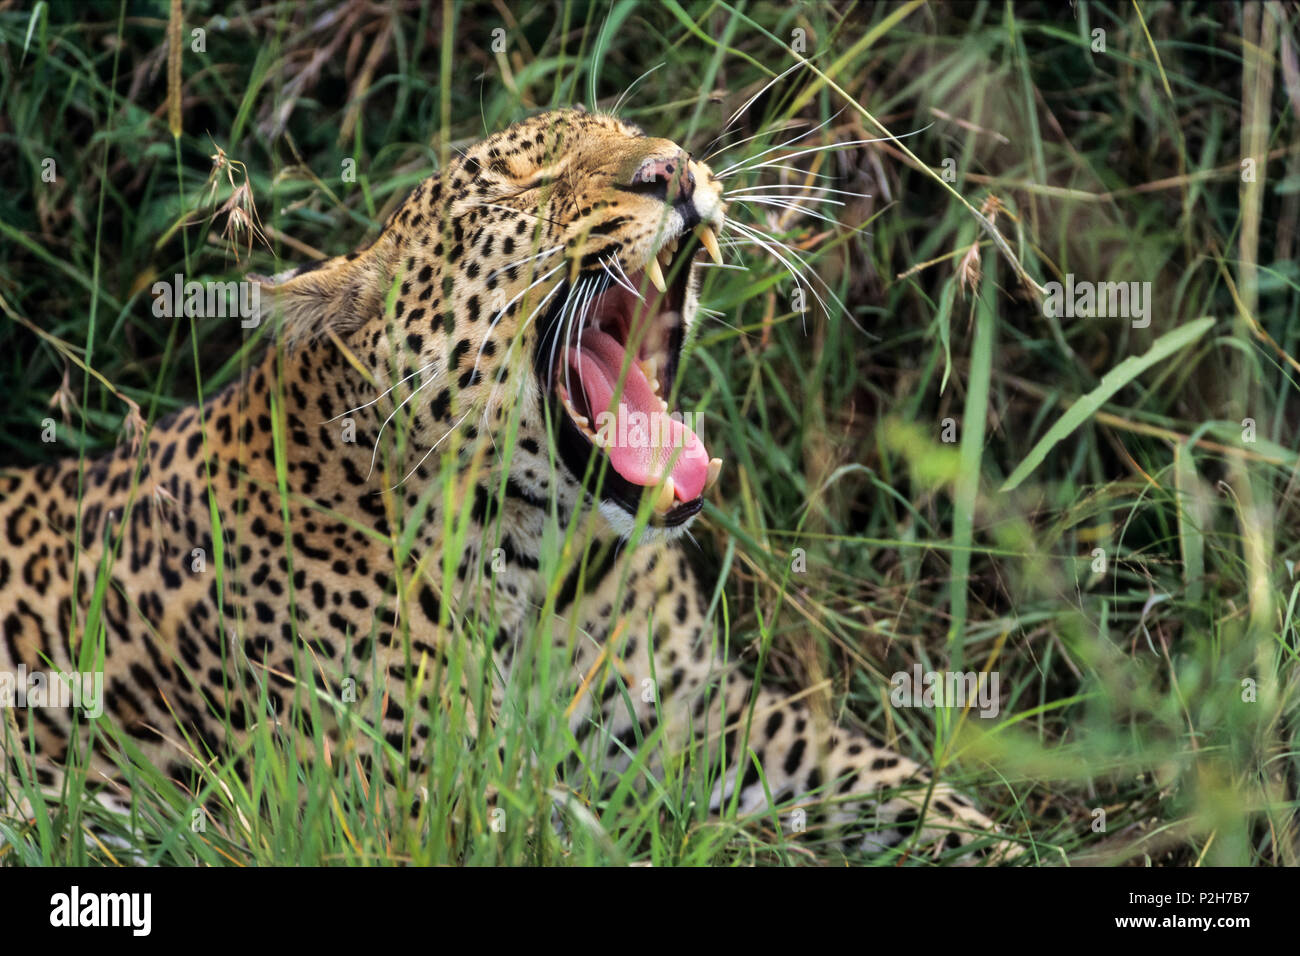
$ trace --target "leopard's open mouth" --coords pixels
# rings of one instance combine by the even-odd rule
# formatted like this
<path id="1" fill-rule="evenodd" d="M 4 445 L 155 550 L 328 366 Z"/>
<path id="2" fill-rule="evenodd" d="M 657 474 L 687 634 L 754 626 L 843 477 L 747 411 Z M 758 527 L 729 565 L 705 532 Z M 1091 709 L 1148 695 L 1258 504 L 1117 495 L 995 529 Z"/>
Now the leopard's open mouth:
<path id="1" fill-rule="evenodd" d="M 703 247 L 697 233 L 688 231 L 663 243 L 656 257 L 635 271 L 601 265 L 580 272 L 569 301 L 552 306 L 536 357 L 550 406 L 559 456 L 572 473 L 633 516 L 646 495 L 652 495 L 650 525 L 661 527 L 680 526 L 701 510 L 704 492 L 716 481 L 722 462 L 709 456 L 691 415 L 673 411 L 669 405 L 686 330 L 685 309 L 693 308 L 694 256 Z"/>

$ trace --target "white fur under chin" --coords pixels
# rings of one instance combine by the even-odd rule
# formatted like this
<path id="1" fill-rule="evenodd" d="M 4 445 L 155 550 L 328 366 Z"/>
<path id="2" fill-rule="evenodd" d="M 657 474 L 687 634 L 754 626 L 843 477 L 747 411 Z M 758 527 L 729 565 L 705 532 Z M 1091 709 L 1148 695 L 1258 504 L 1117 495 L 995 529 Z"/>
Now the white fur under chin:
<path id="1" fill-rule="evenodd" d="M 614 533 L 626 541 L 631 541 L 636 525 L 636 518 L 616 503 L 603 500 L 599 505 L 600 513 Z M 665 527 L 645 526 L 634 545 L 645 544 L 662 544 L 673 540 L 685 534 L 696 516 L 692 516 L 676 527 Z"/>

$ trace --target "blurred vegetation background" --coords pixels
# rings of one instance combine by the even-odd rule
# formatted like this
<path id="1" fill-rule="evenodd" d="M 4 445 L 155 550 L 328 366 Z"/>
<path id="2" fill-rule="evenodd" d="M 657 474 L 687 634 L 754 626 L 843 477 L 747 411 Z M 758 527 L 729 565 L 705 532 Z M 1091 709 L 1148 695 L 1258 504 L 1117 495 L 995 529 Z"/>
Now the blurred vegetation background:
<path id="1" fill-rule="evenodd" d="M 1035 862 L 1295 864 L 1297 849 L 1297 436 L 1300 326 L 1300 77 L 1297 3 L 649 3 L 187 2 L 170 47 L 168 3 L 0 3 L 0 465 L 112 447 L 135 406 L 148 421 L 232 382 L 266 343 L 237 322 L 156 319 L 148 289 L 160 278 L 234 279 L 348 251 L 372 236 L 388 210 L 456 149 L 548 105 L 610 109 L 701 154 L 722 135 L 716 169 L 809 131 L 808 146 L 898 137 L 799 157 L 742 181 L 816 184 L 846 191 L 830 222 L 761 204 L 732 210 L 798 247 L 848 310 L 795 310 L 786 272 L 751 251 L 728 251 L 750 271 L 710 270 L 701 331 L 680 390 L 683 407 L 704 412 L 709 443 L 731 468 L 693 533 L 724 573 L 732 652 L 791 689 L 830 679 L 820 704 L 951 777 L 968 780 Z M 810 862 L 835 856 L 812 840 L 796 850 L 769 824 L 743 836 L 732 826 L 700 844 L 701 812 L 654 804 L 661 796 L 602 818 L 612 836 L 582 860 Z M 1031 281 L 1150 282 L 1150 326 L 1118 318 L 1050 317 L 979 221 L 983 209 Z M 922 667 L 999 672 L 1000 715 L 891 708 L 889 674 Z M 441 858 L 487 862 L 558 861 L 528 845 L 455 839 Z M 1098 405 L 1009 490 L 1002 486 L 1078 398 L 1094 394 Z M 249 844 L 245 857 L 270 862 L 335 859 L 322 845 Z M 1119 365 L 1183 330 L 1186 340 L 1138 374 Z M 31 836 L 29 859 L 80 858 Z M 59 421 L 58 446 L 40 441 L 46 417 Z M 337 837 L 342 859 L 368 858 Z"/>

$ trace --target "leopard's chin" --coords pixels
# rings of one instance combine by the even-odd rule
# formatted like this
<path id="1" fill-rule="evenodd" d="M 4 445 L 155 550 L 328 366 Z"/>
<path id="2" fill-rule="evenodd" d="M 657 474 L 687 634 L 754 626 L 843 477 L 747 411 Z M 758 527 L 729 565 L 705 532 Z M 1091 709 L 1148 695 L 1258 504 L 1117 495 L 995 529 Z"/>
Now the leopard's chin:
<path id="1" fill-rule="evenodd" d="M 601 512 L 620 535 L 630 535 L 642 504 L 648 505 L 648 527 L 681 532 L 703 507 L 703 496 L 716 481 L 722 462 L 711 458 L 691 423 L 693 417 L 672 411 L 669 406 L 688 323 L 699 241 L 689 233 L 664 241 L 656 257 L 632 272 L 618 265 L 582 270 L 572 284 L 572 293 L 551 306 L 545 318 L 535 362 L 545 395 L 556 449 L 562 463 L 599 503 Z"/>

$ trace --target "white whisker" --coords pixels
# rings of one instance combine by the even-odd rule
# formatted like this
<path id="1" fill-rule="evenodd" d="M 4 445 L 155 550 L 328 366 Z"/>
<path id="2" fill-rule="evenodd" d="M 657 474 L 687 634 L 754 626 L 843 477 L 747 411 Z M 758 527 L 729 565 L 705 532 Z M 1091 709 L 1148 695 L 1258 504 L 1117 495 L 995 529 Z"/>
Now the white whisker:
<path id="1" fill-rule="evenodd" d="M 755 245 L 760 247 L 783 266 L 794 282 L 796 289 L 802 290 L 805 284 L 803 278 L 791 264 L 773 248 L 772 244 L 756 237 L 749 240 Z M 730 220 L 728 225 L 745 235 L 751 235 L 750 231 L 740 224 Z M 816 297 L 824 312 L 830 314 L 824 303 L 816 291 L 809 283 L 809 291 Z"/>
<path id="2" fill-rule="evenodd" d="M 552 341 L 548 363 L 546 367 L 546 377 L 552 381 L 555 373 L 555 356 L 561 330 L 565 328 L 569 312 L 576 303 L 578 297 L 584 293 L 587 280 L 584 278 L 579 281 L 576 286 L 571 286 L 563 304 L 561 311 L 551 332 Z M 539 341 L 539 350 L 543 344 Z"/>
<path id="3" fill-rule="evenodd" d="M 369 470 L 366 477 L 368 480 L 374 469 L 381 437 L 389 422 L 417 395 L 434 379 L 430 379 L 419 384 L 406 398 L 401 401 L 385 419 L 377 433 L 372 453 L 372 457 Z"/>
<path id="4" fill-rule="evenodd" d="M 476 355 L 473 370 L 477 372 L 484 346 L 490 339 L 491 334 L 507 310 L 517 301 L 523 298 L 531 290 L 565 267 L 566 263 L 562 262 L 528 285 L 524 289 L 511 299 L 500 309 L 496 311 Z M 536 309 L 524 323 L 522 323 L 516 335 L 521 336 L 532 316 L 536 314 Z M 558 283 L 543 299 L 543 303 L 564 283 Z M 506 355 L 508 359 L 509 350 Z"/>
<path id="5" fill-rule="evenodd" d="M 871 198 L 871 194 L 868 194 L 822 186 L 800 186 L 793 184 L 770 184 L 744 187 L 724 192 L 724 196 L 729 197 L 749 194 L 760 191 L 764 192 L 781 189 L 810 190 L 816 190 L 816 193 L 807 192 L 797 196 L 792 195 L 784 198 L 794 198 L 828 202 L 832 200 L 822 198 L 821 193 L 830 193 L 858 198 Z"/>
<path id="6" fill-rule="evenodd" d="M 610 112 L 616 116 L 623 101 L 637 84 L 654 72 L 666 64 L 661 63 L 646 71 L 634 80 L 624 91 L 618 98 Z"/>
<path id="7" fill-rule="evenodd" d="M 834 225 L 838 225 L 838 221 L 816 211 L 795 203 L 783 202 L 772 199 L 763 199 L 751 198 L 749 199 L 737 199 L 736 202 L 745 205 L 758 204 L 798 212 Z"/>
<path id="8" fill-rule="evenodd" d="M 588 280 L 589 286 L 578 308 L 572 312 L 567 326 L 564 330 L 564 348 L 566 352 L 572 345 L 575 337 L 573 332 L 577 332 L 576 340 L 579 350 L 581 342 L 581 333 L 585 323 L 591 301 L 597 290 L 597 280 Z M 567 394 L 572 395 L 570 368 L 570 362 L 564 361 L 565 385 Z M 561 359 L 566 358 L 562 353 Z"/>
<path id="9" fill-rule="evenodd" d="M 436 364 L 436 360 L 430 362 L 409 374 L 379 394 L 376 398 L 343 412 L 338 415 L 319 424 L 329 424 L 363 409 L 375 405 L 399 385 L 423 373 Z"/>
<path id="10" fill-rule="evenodd" d="M 639 299 L 644 303 L 644 297 L 633 287 L 629 281 L 614 274 L 602 259 L 602 265 L 610 276 L 621 286 Z M 616 257 L 612 261 L 621 274 L 622 268 Z"/>
<path id="11" fill-rule="evenodd" d="M 828 144 L 817 147 L 808 148 L 774 158 L 773 162 L 789 160 L 814 153 L 845 149 L 856 146 L 891 141 L 917 135 L 926 131 L 934 124 L 929 124 L 918 130 L 894 136 L 873 138 Z M 753 164 L 751 160 L 728 168 L 724 173 L 717 175 L 719 179 L 737 172 L 745 171 L 750 172 L 767 167 L 770 163 Z"/>
<path id="12" fill-rule="evenodd" d="M 772 247 L 778 247 L 800 264 L 809 276 L 819 282 L 844 315 L 859 331 L 866 332 L 816 271 L 810 268 L 807 262 L 790 246 L 771 236 L 729 219 L 726 224 L 750 239 L 779 261 L 799 285 L 802 278 L 827 316 L 831 311 L 811 283 L 805 277 L 800 276 L 788 260 Z"/>
<path id="13" fill-rule="evenodd" d="M 711 319 L 742 335 L 750 335 L 743 329 L 725 321 L 724 317 L 726 313 L 716 310 L 706 309 L 702 307 L 697 307 L 697 311 L 704 314 L 706 317 Z"/>
<path id="14" fill-rule="evenodd" d="M 459 428 L 462 423 L 469 417 L 470 412 L 466 412 L 461 418 L 438 439 L 433 444 L 416 465 L 398 482 L 386 491 L 391 491 L 403 484 L 419 469 L 438 446 L 448 437 Z"/>
<path id="15" fill-rule="evenodd" d="M 616 257 L 611 260 L 625 281 L 627 287 L 632 290 L 638 299 L 644 304 L 646 300 L 643 294 L 638 290 L 635 287 L 620 261 Z"/>
<path id="16" fill-rule="evenodd" d="M 580 385 L 585 395 L 585 376 L 582 364 L 582 333 L 586 323 L 585 315 L 583 323 L 579 325 L 576 343 Z M 594 312 L 599 315 L 600 304 L 609 289 L 609 284 L 607 283 L 599 286 L 591 305 Z"/>
<path id="17" fill-rule="evenodd" d="M 753 156 L 730 165 L 716 174 L 719 179 L 727 175 L 744 167 L 748 164 L 768 154 L 791 145 L 825 127 L 836 119 L 843 110 L 809 130 L 785 142 L 769 148 Z"/>
<path id="18" fill-rule="evenodd" d="M 819 179 L 825 179 L 834 181 L 839 179 L 840 177 L 830 174 L 814 173 L 802 168 L 795 166 L 781 164 L 773 162 L 772 164 L 763 164 L 762 169 L 780 170 L 784 170 L 796 173 L 803 177 L 809 177 Z M 728 177 L 735 174 L 728 174 Z M 826 188 L 818 186 L 817 188 Z"/>
<path id="19" fill-rule="evenodd" d="M 497 268 L 488 273 L 487 278 L 491 279 L 511 269 L 535 260 L 546 258 L 563 248 L 563 245 L 557 245 L 547 249 L 543 250 L 535 254 L 511 262 Z"/>
<path id="20" fill-rule="evenodd" d="M 800 62 L 793 65 L 770 80 L 731 115 L 718 136 L 705 147 L 706 151 L 710 148 L 727 133 L 739 118 L 771 87 L 803 64 Z M 706 159 L 715 154 L 707 153 Z"/>
<path id="21" fill-rule="evenodd" d="M 798 120 L 792 120 L 780 127 L 775 127 L 771 129 L 764 129 L 759 132 L 733 143 L 721 147 L 705 155 L 702 161 L 706 161 L 716 155 L 724 151 L 734 149 L 746 143 L 775 131 L 783 132 L 801 125 L 808 125 L 808 121 Z M 710 146 L 722 136 L 718 136 L 708 145 Z M 808 134 L 804 132 L 801 136 Z"/>
<path id="22" fill-rule="evenodd" d="M 568 284 L 564 279 L 554 285 L 538 303 L 517 331 L 511 342 L 503 359 L 503 365 L 507 362 L 516 344 L 522 340 L 523 334 L 532 320 L 540 314 L 547 301 L 560 289 Z"/>
<path id="23" fill-rule="evenodd" d="M 502 367 L 508 365 L 510 357 L 516 344 L 522 340 L 523 333 L 531 322 L 544 308 L 547 302 L 565 283 L 562 281 L 555 284 L 534 307 L 521 324 L 519 329 L 511 341 L 502 360 Z M 486 424 L 487 418 L 491 411 L 492 404 L 503 384 L 498 374 L 495 378 L 484 406 L 484 413 L 482 421 Z M 493 328 L 502 313 L 498 312 L 498 318 L 492 322 Z M 478 358 L 476 358 L 475 369 L 477 369 Z M 495 437 L 492 444 L 496 447 Z M 482 346 L 480 346 L 480 357 L 482 352 Z M 544 276 L 539 282 L 545 280 Z"/>

